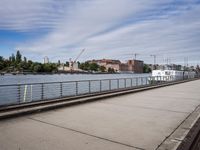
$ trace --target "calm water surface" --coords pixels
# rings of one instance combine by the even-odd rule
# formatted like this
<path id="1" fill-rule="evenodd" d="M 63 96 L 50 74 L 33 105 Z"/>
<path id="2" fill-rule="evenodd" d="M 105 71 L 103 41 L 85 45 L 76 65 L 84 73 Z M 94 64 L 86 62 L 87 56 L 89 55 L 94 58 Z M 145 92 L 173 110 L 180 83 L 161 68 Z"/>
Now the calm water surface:
<path id="1" fill-rule="evenodd" d="M 0 85 L 10 84 L 27 83 L 35 83 L 58 82 L 71 81 L 88 80 L 94 80 L 107 79 L 124 78 L 128 78 L 141 77 L 150 76 L 150 74 L 59 74 L 61 75 L 55 74 L 57 75 L 8 75 L 0 76 Z"/>

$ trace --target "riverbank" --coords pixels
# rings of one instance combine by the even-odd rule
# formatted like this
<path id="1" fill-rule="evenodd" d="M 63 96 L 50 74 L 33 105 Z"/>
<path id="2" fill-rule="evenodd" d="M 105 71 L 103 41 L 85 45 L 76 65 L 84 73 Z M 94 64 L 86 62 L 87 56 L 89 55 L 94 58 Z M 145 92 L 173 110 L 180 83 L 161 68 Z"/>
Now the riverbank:
<path id="1" fill-rule="evenodd" d="M 95 75 L 96 74 L 102 74 L 102 75 L 106 74 L 104 75 L 109 74 L 136 74 L 133 72 L 117 72 L 113 73 L 105 72 L 59 72 L 53 73 L 45 72 L 31 73 L 33 72 L 28 73 L 24 72 L 16 73 L 17 72 L 9 73 L 5 73 L 4 72 L 0 73 L 0 75 L 4 76 L 2 75 L 54 75 L 69 74 L 91 74 Z M 143 74 L 142 72 L 141 74 Z"/>

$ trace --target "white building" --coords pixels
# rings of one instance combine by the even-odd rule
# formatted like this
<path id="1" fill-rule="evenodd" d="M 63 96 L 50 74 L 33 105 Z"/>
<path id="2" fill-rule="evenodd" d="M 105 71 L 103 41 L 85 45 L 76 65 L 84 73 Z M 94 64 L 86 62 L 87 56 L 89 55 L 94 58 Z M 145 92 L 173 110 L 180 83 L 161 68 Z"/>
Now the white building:
<path id="1" fill-rule="evenodd" d="M 61 65 L 58 67 L 58 71 L 70 71 L 70 67 L 64 66 L 65 65 Z"/>
<path id="2" fill-rule="evenodd" d="M 46 55 L 44 58 L 44 64 L 48 64 L 49 63 L 49 59 Z"/>

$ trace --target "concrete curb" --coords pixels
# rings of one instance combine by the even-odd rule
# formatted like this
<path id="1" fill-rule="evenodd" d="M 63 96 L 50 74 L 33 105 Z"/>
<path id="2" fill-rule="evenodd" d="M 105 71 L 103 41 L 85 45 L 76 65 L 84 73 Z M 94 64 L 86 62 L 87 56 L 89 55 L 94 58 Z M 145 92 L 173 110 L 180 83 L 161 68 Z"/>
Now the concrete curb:
<path id="1" fill-rule="evenodd" d="M 102 99 L 106 99 L 112 97 L 119 96 L 123 95 L 128 94 L 150 90 L 163 87 L 179 84 L 196 80 L 199 80 L 197 79 L 189 79 L 191 80 L 187 80 L 172 82 L 156 85 L 142 87 L 136 88 L 131 88 L 119 91 L 104 92 L 104 93 L 93 94 L 80 96 L 69 98 L 65 98 L 53 100 L 46 101 L 33 103 L 27 104 L 18 105 L 14 106 L 10 106 L 3 108 L 0 109 L 0 120 L 4 119 L 8 119 L 13 117 L 17 117 L 34 113 L 36 113 L 44 111 L 56 109 L 58 108 L 70 106 L 95 101 Z"/>
<path id="2" fill-rule="evenodd" d="M 172 133 L 172 134 L 167 137 L 166 138 L 158 147 L 156 150 L 190 150 L 190 147 L 194 141 L 196 137 L 199 132 L 199 125 L 198 128 L 195 124 L 199 122 L 200 112 L 200 105 L 198 106 L 197 106 L 195 110 L 191 113 L 188 116 Z"/>

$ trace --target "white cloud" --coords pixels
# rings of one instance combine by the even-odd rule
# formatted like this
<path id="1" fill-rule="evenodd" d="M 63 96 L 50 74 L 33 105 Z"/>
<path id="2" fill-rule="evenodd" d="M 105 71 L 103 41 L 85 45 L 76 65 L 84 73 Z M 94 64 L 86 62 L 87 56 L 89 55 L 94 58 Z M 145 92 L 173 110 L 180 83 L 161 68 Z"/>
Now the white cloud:
<path id="1" fill-rule="evenodd" d="M 32 32 L 41 29 L 48 29 L 48 34 L 41 36 L 41 37 L 25 43 L 19 43 L 17 47 L 25 52 L 35 54 L 48 55 L 55 59 L 59 58 L 64 59 L 76 56 L 83 47 L 87 49 L 82 59 L 87 59 L 107 57 L 116 58 L 127 59 L 128 57 L 122 54 L 135 52 L 140 53 L 140 58 L 150 62 L 151 58 L 148 56 L 151 54 L 159 54 L 158 59 L 161 63 L 164 56 L 174 58 L 174 61 L 181 61 L 185 55 L 197 59 L 197 57 L 200 53 L 198 49 L 200 45 L 198 41 L 200 38 L 200 18 L 198 14 L 200 14 L 199 5 L 195 3 L 195 0 L 186 1 L 181 1 L 177 3 L 173 0 L 162 1 L 150 0 L 92 0 L 81 1 L 63 0 L 58 1 L 52 0 L 36 0 L 32 1 L 26 0 L 18 0 L 22 3 L 17 3 L 13 0 L 2 0 L 0 3 L 6 7 L 0 9 L 0 21 L 0 29 L 2 28 L 16 30 L 26 32 Z"/>
<path id="2" fill-rule="evenodd" d="M 1 0 L 0 3 L 0 29 L 12 30 L 17 31 L 21 31 L 26 32 L 31 30 L 35 31 L 39 29 L 54 28 L 61 20 L 63 16 L 66 12 L 62 11 L 67 8 L 68 4 L 72 3 L 68 0 L 64 1 L 62 0 L 58 2 L 59 1 L 51 0 Z"/>

